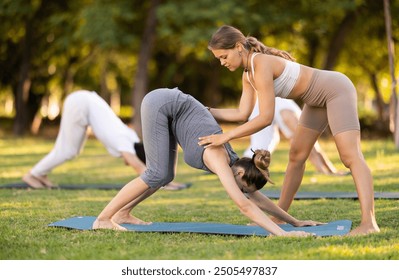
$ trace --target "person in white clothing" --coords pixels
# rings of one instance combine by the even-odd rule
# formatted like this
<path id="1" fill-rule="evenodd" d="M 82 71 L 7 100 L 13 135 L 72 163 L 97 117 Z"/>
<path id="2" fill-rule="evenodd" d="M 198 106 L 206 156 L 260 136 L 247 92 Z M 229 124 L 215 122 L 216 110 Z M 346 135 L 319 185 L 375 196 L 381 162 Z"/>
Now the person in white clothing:
<path id="1" fill-rule="evenodd" d="M 285 138 L 291 140 L 293 137 L 302 111 L 298 105 L 293 100 L 276 97 L 275 100 L 275 112 L 273 121 L 271 125 L 255 133 L 250 136 L 250 146 L 244 151 L 244 156 L 249 157 L 253 155 L 253 150 L 260 149 L 264 149 L 273 153 L 280 141 L 280 131 L 284 136 Z M 346 172 L 338 171 L 322 150 L 317 140 L 309 156 L 309 160 L 314 166 L 318 172 L 330 175 L 344 175 L 349 174 Z M 255 105 L 252 113 L 249 118 L 250 120 L 256 117 L 259 113 L 258 100 Z"/>
<path id="2" fill-rule="evenodd" d="M 63 107 L 63 112 L 59 132 L 54 147 L 51 152 L 38 162 L 28 173 L 23 176 L 22 180 L 33 188 L 50 188 L 56 185 L 49 180 L 47 176 L 54 168 L 75 157 L 81 152 L 87 136 L 87 131 L 89 126 L 96 137 L 105 147 L 110 154 L 115 157 L 122 157 L 126 165 L 131 166 L 138 174 L 142 174 L 146 170 L 145 159 L 144 155 L 138 156 L 135 146 L 140 145 L 140 140 L 136 132 L 123 123 L 112 110 L 108 104 L 94 91 L 80 90 L 69 94 L 65 100 Z M 177 189 L 184 188 L 185 184 L 172 183 L 168 187 Z"/>

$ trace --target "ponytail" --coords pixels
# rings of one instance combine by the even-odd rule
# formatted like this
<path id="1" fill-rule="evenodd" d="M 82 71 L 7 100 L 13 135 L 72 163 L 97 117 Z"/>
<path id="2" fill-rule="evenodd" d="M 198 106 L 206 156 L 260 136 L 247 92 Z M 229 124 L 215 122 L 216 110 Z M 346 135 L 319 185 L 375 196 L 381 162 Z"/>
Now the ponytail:
<path id="1" fill-rule="evenodd" d="M 288 60 L 295 61 L 295 58 L 291 56 L 288 52 L 265 46 L 262 42 L 258 41 L 256 38 L 251 36 L 245 37 L 241 31 L 231 26 L 225 25 L 217 30 L 213 35 L 211 39 L 208 44 L 208 49 L 231 49 L 235 47 L 237 43 L 241 43 L 246 50 L 256 52 L 262 53 L 270 55 L 278 56 Z"/>
<path id="2" fill-rule="evenodd" d="M 257 52 L 270 55 L 278 56 L 291 61 L 295 61 L 295 58 L 291 56 L 288 52 L 274 48 L 265 46 L 262 42 L 258 41 L 255 37 L 249 36 L 247 37 L 246 38 L 246 42 L 247 44 L 246 49 L 250 51 Z"/>

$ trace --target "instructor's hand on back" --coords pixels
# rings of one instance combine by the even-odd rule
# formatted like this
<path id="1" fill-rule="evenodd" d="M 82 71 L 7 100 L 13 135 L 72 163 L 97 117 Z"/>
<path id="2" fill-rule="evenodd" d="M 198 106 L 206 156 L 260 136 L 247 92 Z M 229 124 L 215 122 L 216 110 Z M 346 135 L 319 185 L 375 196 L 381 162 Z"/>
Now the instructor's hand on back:
<path id="1" fill-rule="evenodd" d="M 211 147 L 214 146 L 219 146 L 224 144 L 231 140 L 229 136 L 225 133 L 221 133 L 223 134 L 216 134 L 200 137 L 199 136 L 199 140 L 198 145 L 202 146 L 205 148 Z"/>

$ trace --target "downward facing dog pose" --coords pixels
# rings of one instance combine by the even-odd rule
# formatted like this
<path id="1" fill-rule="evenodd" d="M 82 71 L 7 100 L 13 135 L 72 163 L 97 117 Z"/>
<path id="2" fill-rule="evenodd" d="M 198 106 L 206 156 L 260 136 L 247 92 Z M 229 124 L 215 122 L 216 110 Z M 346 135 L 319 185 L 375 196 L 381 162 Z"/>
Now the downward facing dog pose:
<path id="1" fill-rule="evenodd" d="M 272 124 L 255 133 L 250 136 L 250 146 L 244 151 L 244 156 L 248 157 L 252 154 L 252 150 L 259 149 L 264 149 L 273 153 L 280 141 L 280 131 L 288 140 L 292 141 L 292 139 L 302 112 L 300 108 L 293 100 L 276 97 L 275 102 L 275 109 L 274 118 Z M 329 175 L 346 175 L 350 173 L 338 171 L 333 164 L 324 153 L 317 140 L 309 155 L 309 160 L 314 166 L 318 172 Z M 258 101 L 257 100 L 254 108 L 248 120 L 252 119 L 259 115 L 259 110 Z"/>
<path id="2" fill-rule="evenodd" d="M 87 130 L 89 125 L 97 138 L 104 145 L 109 153 L 115 157 L 122 157 L 126 165 L 130 166 L 139 174 L 143 173 L 146 168 L 144 162 L 145 159 L 141 153 L 142 147 L 137 133 L 122 122 L 116 115 L 109 106 L 96 92 L 83 90 L 79 90 L 69 94 L 64 103 L 60 129 L 54 147 L 51 152 L 38 162 L 28 173 L 23 176 L 23 181 L 33 188 L 50 188 L 56 185 L 49 180 L 47 176 L 54 168 L 75 157 L 80 153 L 87 137 Z M 186 185 L 172 182 L 169 186 L 171 189 L 184 186 Z"/>
<path id="3" fill-rule="evenodd" d="M 270 179 L 268 168 L 271 154 L 266 151 L 256 151 L 252 159 L 248 158 L 239 159 L 228 143 L 215 147 L 205 149 L 198 144 L 198 136 L 206 134 L 222 134 L 221 128 L 206 108 L 190 95 L 183 93 L 177 89 L 158 89 L 146 94 L 141 106 L 144 148 L 145 146 L 147 170 L 137 178 L 126 184 L 97 217 L 92 229 L 108 229 L 125 230 L 119 223 L 147 224 L 129 213 L 139 203 L 152 194 L 161 186 L 173 180 L 177 161 L 177 145 L 182 146 L 185 162 L 195 168 L 213 172 L 218 176 L 226 192 L 245 216 L 274 235 L 289 236 L 309 236 L 309 234 L 301 231 L 286 232 L 271 220 L 263 211 L 296 226 L 315 225 L 321 224 L 313 221 L 299 221 L 281 209 L 259 191 Z M 247 192 L 248 198 L 242 193 Z"/>
<path id="4" fill-rule="evenodd" d="M 301 183 L 305 168 L 305 163 L 316 141 L 325 128 L 329 125 L 342 162 L 350 170 L 355 184 L 361 207 L 361 222 L 359 226 L 351 231 L 350 235 L 367 234 L 380 231 L 375 218 L 373 185 L 371 172 L 365 161 L 360 145 L 360 128 L 357 111 L 357 94 L 354 85 L 346 76 L 339 72 L 319 70 L 296 63 L 289 53 L 266 46 L 253 37 L 246 37 L 236 28 L 229 26 L 222 26 L 213 35 L 208 45 L 209 48 L 222 65 L 233 71 L 240 67 L 244 68 L 242 79 L 243 89 L 238 109 L 210 109 L 212 115 L 219 121 L 246 122 L 224 134 L 214 135 L 205 134 L 200 139 L 200 144 L 207 148 L 214 148 L 231 140 L 250 135 L 271 124 L 274 117 L 275 97 L 301 100 L 305 104 L 297 128 L 293 137 L 289 155 L 289 159 L 278 205 L 284 210 L 288 210 Z M 247 121 L 255 105 L 257 97 L 259 102 L 259 115 L 251 120 Z"/>

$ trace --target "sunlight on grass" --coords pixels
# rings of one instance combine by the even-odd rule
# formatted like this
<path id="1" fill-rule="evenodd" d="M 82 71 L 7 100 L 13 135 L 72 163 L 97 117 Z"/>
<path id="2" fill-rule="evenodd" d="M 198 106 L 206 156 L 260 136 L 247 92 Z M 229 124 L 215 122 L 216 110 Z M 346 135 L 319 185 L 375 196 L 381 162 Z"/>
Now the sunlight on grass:
<path id="1" fill-rule="evenodd" d="M 11 179 L 20 178 L 22 177 L 24 173 L 19 170 L 2 170 L 0 173 L 0 177 L 3 179 Z"/>
<path id="2" fill-rule="evenodd" d="M 27 202 L 6 202 L 0 203 L 0 209 L 4 210 L 8 208 L 11 209 L 20 209 L 29 208 L 33 206 L 34 206 L 34 202 L 29 202 L 29 201 Z"/>
<path id="3" fill-rule="evenodd" d="M 123 233 L 108 231 L 80 231 L 49 228 L 47 224 L 65 218 L 84 215 L 96 216 L 118 191 L 89 189 L 81 190 L 46 190 L 32 191 L 0 188 L 0 259 L 228 259 L 399 259 L 399 222 L 398 217 L 399 205 L 397 200 L 379 199 L 375 201 L 377 219 L 382 230 L 380 234 L 363 237 L 332 237 L 312 239 L 243 237 L 192 234 Z M 150 198 L 135 208 L 133 214 L 144 220 L 170 222 L 214 222 L 236 224 L 247 224 L 250 220 L 243 216 L 225 192 L 217 176 L 194 169 L 185 164 L 179 148 L 179 155 L 176 181 L 194 183 L 190 188 L 182 191 L 169 191 L 161 189 Z M 120 158 L 112 158 L 96 139 L 88 139 L 83 152 L 76 158 L 54 169 L 49 178 L 59 184 L 96 184 L 123 185 L 138 175 L 131 168 L 126 166 Z M 36 138 L 14 139 L 0 139 L 0 185 L 20 181 L 22 175 L 51 150 L 54 144 L 53 140 Z M 376 191 L 399 192 L 399 154 L 391 140 L 362 141 L 362 149 L 373 173 Z M 311 219 L 324 222 L 343 219 L 351 220 L 354 228 L 360 224 L 360 206 L 358 200 L 338 199 L 334 200 L 318 199 L 314 200 L 294 200 L 289 213 L 300 219 Z M 354 184 L 351 176 L 338 177 L 319 174 L 308 163 L 300 191 L 355 192 Z M 264 189 L 280 191 L 288 159 L 289 143 L 283 140 L 273 155 L 270 169 L 275 185 L 267 184 Z M 339 170 L 344 170 L 333 142 L 323 138 L 319 143 Z M 234 140 L 232 144 L 239 156 L 247 148 L 248 140 Z"/>
<path id="4" fill-rule="evenodd" d="M 111 199 L 108 197 L 78 197 L 75 199 L 71 201 L 86 202 L 101 202 L 108 201 Z"/>
<path id="5" fill-rule="evenodd" d="M 375 259 L 376 256 L 386 256 L 389 260 L 391 256 L 397 256 L 399 251 L 399 244 L 389 245 L 385 245 L 376 247 L 368 246 L 353 246 L 353 244 L 349 246 L 348 245 L 338 246 L 336 245 L 332 246 L 327 246 L 313 250 L 312 249 L 312 253 L 329 256 L 329 259 Z"/>

